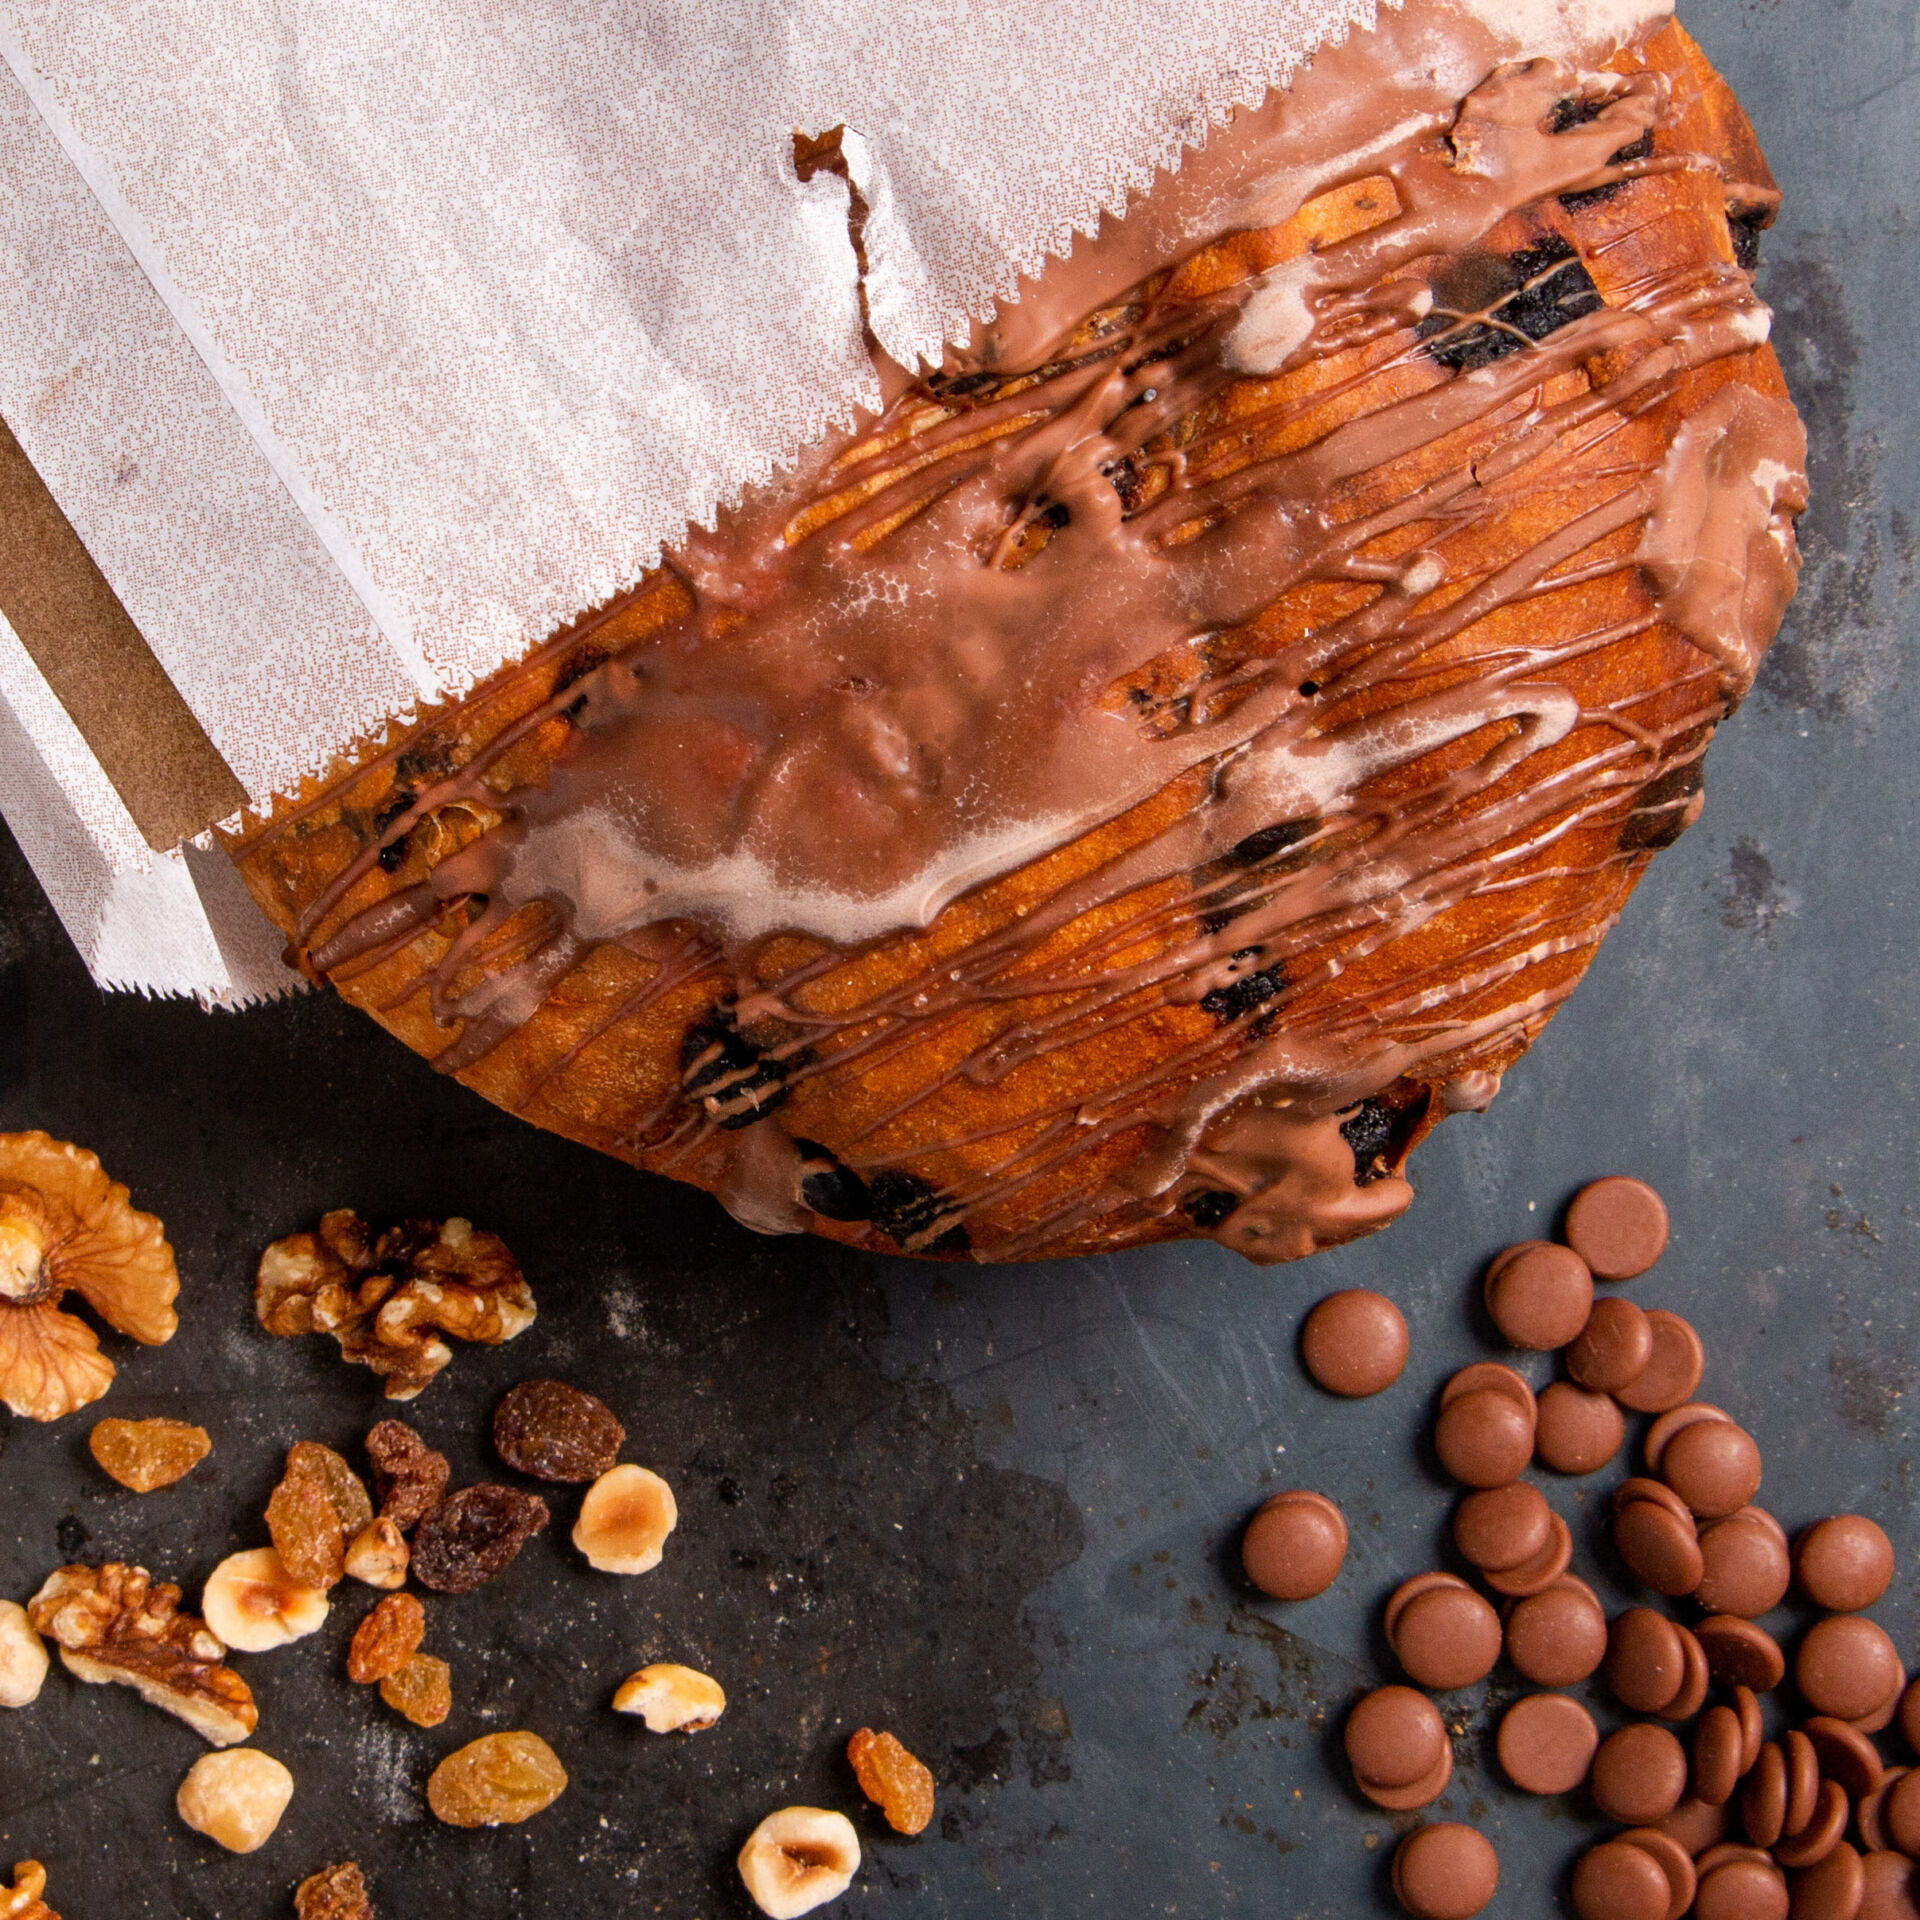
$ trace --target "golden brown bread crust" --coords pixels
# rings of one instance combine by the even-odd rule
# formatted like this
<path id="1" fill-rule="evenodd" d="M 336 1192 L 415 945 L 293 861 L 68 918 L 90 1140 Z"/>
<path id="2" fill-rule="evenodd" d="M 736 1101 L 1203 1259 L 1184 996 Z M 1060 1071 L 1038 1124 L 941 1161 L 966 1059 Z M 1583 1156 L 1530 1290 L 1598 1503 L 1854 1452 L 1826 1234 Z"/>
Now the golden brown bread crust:
<path id="1" fill-rule="evenodd" d="M 1449 1106 L 1481 1104 L 1577 980 L 1646 864 L 1698 812 L 1699 756 L 1726 701 L 1702 709 L 1702 649 L 1670 622 L 1636 554 L 1638 526 L 1621 526 L 1571 555 L 1579 583 L 1546 596 L 1513 596 L 1424 654 L 1413 677 L 1356 691 L 1337 711 L 1344 723 L 1480 676 L 1519 647 L 1570 652 L 1536 673 L 1578 697 L 1580 724 L 1462 806 L 1469 811 L 1590 764 L 1619 728 L 1593 716 L 1623 707 L 1660 750 L 1499 843 L 1536 843 L 1486 886 L 1376 943 L 1374 928 L 1347 924 L 1274 973 L 1288 991 L 1262 1013 L 1258 985 L 1224 1001 L 1143 993 L 1096 1010 L 1010 1072 L 964 1074 L 1013 1020 L 1043 1021 L 1062 999 L 984 999 L 781 1086 L 784 1133 L 908 1197 L 870 1219 L 808 1218 L 813 1230 L 882 1250 L 1017 1258 L 1101 1250 L 1214 1229 L 1223 1217 L 1201 1168 L 1145 1200 L 1088 1212 L 1080 1197 L 1125 1186 L 1164 1122 L 1126 1112 L 1120 1091 L 1192 1053 L 1222 1068 L 1223 1005 L 1235 1008 L 1229 1048 L 1246 1054 L 1273 1033 L 1387 1032 L 1413 1061 L 1345 1121 L 1365 1201 L 1332 1210 L 1345 1224 L 1266 1251 L 1281 1258 L 1392 1217 L 1404 1157 Z M 522 1117 L 629 1161 L 720 1187 L 731 1177 L 725 1133 L 689 1133 L 705 1047 L 751 1081 L 779 1032 L 739 1035 L 713 1015 L 754 986 L 818 963 L 808 1006 L 861 1004 L 1016 926 L 1069 883 L 1147 841 L 1200 804 L 1212 774 L 1204 766 L 1071 844 L 955 900 L 931 927 L 838 955 L 814 938 L 778 935 L 756 947 L 747 979 L 709 953 L 663 994 L 659 962 L 612 943 L 593 945 L 495 1047 L 457 1069 L 461 1081 Z M 554 697 L 605 661 L 689 614 L 689 588 L 667 569 L 449 707 L 430 712 L 342 777 L 314 784 L 230 845 L 256 899 L 309 957 L 333 932 L 411 886 L 484 831 L 493 814 L 463 798 L 419 821 L 336 900 L 328 893 L 417 799 L 489 749 L 488 792 L 542 784 L 574 733 Z M 1483 247 L 1521 258 L 1569 242 L 1609 304 L 1692 264 L 1734 261 L 1729 214 L 1771 210 L 1771 182 L 1744 114 L 1689 39 L 1671 25 L 1612 63 L 1624 75 L 1652 66 L 1674 83 L 1647 170 L 1599 193 L 1539 200 L 1502 220 Z M 1730 382 L 1783 400 L 1779 366 L 1764 345 L 1679 372 L 1539 476 L 1527 471 L 1499 491 L 1499 513 L 1448 537 L 1455 566 L 1482 580 L 1613 498 L 1622 469 L 1657 469 L 1680 428 Z M 1168 438 L 1253 422 L 1246 460 L 1271 444 L 1306 445 L 1393 394 L 1445 377 L 1437 364 L 1355 382 L 1379 357 L 1371 342 L 1268 379 L 1238 379 Z M 334 986 L 422 1055 L 449 1047 L 424 987 L 475 908 L 455 900 L 433 922 L 331 967 Z M 1226 881 L 1219 861 L 1082 913 L 1026 959 L 1052 976 L 1093 972 L 1102 931 L 1125 928 L 1129 959 L 1164 950 L 1190 930 Z M 1179 266 L 1176 290 L 1194 299 L 1365 224 L 1365 183 L 1348 183 L 1274 230 L 1232 236 Z M 1353 589 L 1311 579 L 1281 594 L 1207 671 L 1273 652 L 1354 609 Z M 1404 500 L 1461 459 L 1458 434 L 1375 468 L 1345 489 L 1339 511 L 1354 519 Z M 1374 813 L 1475 762 L 1512 722 L 1498 719 L 1365 783 Z M 1005 1181 L 1006 1143 L 1046 1138 L 1074 1108 L 1117 1115 L 1083 1148 Z M 1180 699 L 1196 673 L 1187 651 L 1155 662 L 1120 691 L 1149 713 Z M 508 965 L 540 934 L 531 908 L 490 933 L 486 966 L 464 965 L 461 986 Z M 1541 382 L 1544 405 L 1577 397 L 1620 369 L 1613 350 Z M 1421 995 L 1442 1008 L 1459 1045 L 1435 1044 Z M 1511 409 L 1474 430 L 1487 447 L 1512 426 Z M 1247 854 L 1270 874 L 1289 862 L 1279 845 Z M 1231 1117 L 1206 1143 L 1231 1158 Z M 533 719 L 530 730 L 499 755 L 501 735 Z M 1581 653 L 1571 644 L 1595 633 L 1618 636 Z M 957 1214 L 931 1199 L 969 1195 Z"/>

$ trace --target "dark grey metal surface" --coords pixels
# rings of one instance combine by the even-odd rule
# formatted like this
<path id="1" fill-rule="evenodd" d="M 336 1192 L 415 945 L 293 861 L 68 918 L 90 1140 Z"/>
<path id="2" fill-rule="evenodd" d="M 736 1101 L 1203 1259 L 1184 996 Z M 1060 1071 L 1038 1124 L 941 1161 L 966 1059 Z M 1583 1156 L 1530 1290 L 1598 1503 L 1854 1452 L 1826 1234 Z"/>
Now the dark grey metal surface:
<path id="1" fill-rule="evenodd" d="M 343 1644 L 372 1595 L 349 1583 L 320 1637 L 243 1665 L 263 1704 L 259 1742 L 295 1770 L 294 1806 L 262 1853 L 232 1860 L 178 1824 L 170 1797 L 201 1742 L 119 1689 L 80 1689 L 57 1670 L 33 1710 L 0 1717 L 0 1860 L 39 1856 L 66 1917 L 287 1915 L 296 1879 L 346 1854 L 368 1867 L 382 1915 L 746 1915 L 729 1856 L 760 1813 L 794 1798 L 858 1808 L 838 1748 L 858 1723 L 893 1726 L 941 1777 L 936 1826 L 911 1844 L 860 1818 L 868 1859 L 849 1916 L 1340 1914 L 1390 1909 L 1383 1868 L 1399 1823 L 1356 1801 L 1335 1764 L 1339 1715 L 1356 1687 L 1386 1679 L 1378 1605 L 1397 1578 L 1438 1562 L 1450 1494 L 1416 1449 L 1442 1376 L 1495 1350 L 1471 1303 L 1479 1264 L 1499 1244 L 1542 1231 L 1581 1179 L 1616 1169 L 1652 1178 L 1673 1208 L 1674 1246 L 1634 1297 L 1685 1312 L 1708 1342 L 1706 1394 L 1752 1427 L 1766 1453 L 1764 1500 L 1790 1527 L 1837 1507 L 1877 1513 L 1900 1548 L 1897 1584 L 1876 1613 L 1914 1658 L 1920 1603 L 1911 1388 L 1920 1378 L 1914 1105 L 1920 966 L 1914 605 L 1920 440 L 1916 355 L 1920 54 L 1916 0 L 1701 0 L 1682 15 L 1745 100 L 1788 195 L 1762 278 L 1814 449 L 1804 588 L 1759 686 L 1710 755 L 1704 820 L 1652 870 L 1576 998 L 1483 1117 L 1452 1119 L 1417 1158 L 1418 1203 L 1390 1234 L 1304 1266 L 1263 1273 L 1206 1244 L 1047 1268 L 937 1271 L 742 1233 L 700 1196 L 628 1172 L 502 1117 L 324 998 L 227 1017 L 94 993 L 10 843 L 0 843 L 0 1129 L 37 1125 L 90 1144 L 168 1225 L 184 1275 L 180 1337 L 154 1353 L 107 1340 L 123 1371 L 106 1411 L 191 1417 L 213 1429 L 215 1456 L 180 1487 L 141 1500 L 110 1485 L 84 1454 L 88 1414 L 49 1429 L 0 1423 L 0 1594 L 21 1598 L 65 1558 L 133 1557 L 196 1588 L 220 1554 L 265 1540 L 258 1517 L 291 1440 L 351 1443 L 382 1410 L 374 1384 L 319 1341 L 271 1342 L 252 1321 L 249 1278 L 260 1246 L 330 1207 L 469 1215 L 509 1238 L 539 1293 L 540 1322 L 514 1347 L 462 1351 L 411 1415 L 468 1480 L 494 1474 L 483 1433 L 497 1393 L 527 1373 L 556 1373 L 603 1392 L 680 1495 L 682 1522 L 660 1571 L 633 1582 L 588 1575 L 564 1541 L 576 1504 L 491 1588 L 433 1606 L 430 1647 L 453 1661 L 458 1708 L 443 1730 L 416 1732 L 342 1677 Z M 1576 1801 L 1531 1802 L 1501 1786 L 1483 1734 L 1499 1685 L 1458 1700 L 1467 1732 L 1443 1814 L 1480 1822 L 1503 1859 L 1496 1915 L 1543 1915 L 1593 1820 Z M 533 1726 L 565 1756 L 574 1784 L 555 1808 L 519 1830 L 455 1834 L 425 1815 L 422 1784 L 441 1752 L 506 1725 Z M 1347 1569 L 1327 1596 L 1295 1608 L 1251 1600 L 1232 1575 L 1236 1526 L 1263 1492 L 1296 1483 L 1334 1495 L 1354 1527 Z M 1305 1384 L 1292 1350 L 1304 1307 L 1344 1284 L 1374 1284 L 1402 1303 L 1416 1334 L 1405 1378 L 1375 1402 L 1336 1404 Z M 713 1734 L 660 1741 L 606 1709 L 615 1682 L 653 1658 L 684 1658 L 721 1676 L 734 1704 Z M 1598 1513 L 1613 1474 L 1549 1489 L 1610 1601 L 1623 1600 Z"/>

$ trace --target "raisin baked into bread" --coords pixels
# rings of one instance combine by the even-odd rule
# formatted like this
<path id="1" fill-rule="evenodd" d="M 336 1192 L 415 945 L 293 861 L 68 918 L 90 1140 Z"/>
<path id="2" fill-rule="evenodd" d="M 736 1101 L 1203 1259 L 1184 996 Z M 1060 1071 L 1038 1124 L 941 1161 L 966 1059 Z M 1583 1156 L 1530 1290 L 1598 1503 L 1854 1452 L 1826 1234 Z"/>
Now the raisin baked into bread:
<path id="1" fill-rule="evenodd" d="M 1549 59 L 1465 0 L 1406 0 L 1206 141 L 1140 205 L 1053 265 L 935 372 L 880 367 L 887 405 L 681 545 L 646 582 L 233 840 L 241 871 L 304 967 L 488 1098 L 540 1125 L 712 1190 L 747 1225 L 917 1254 L 999 1260 L 1095 1251 L 1204 1232 L 1260 1261 L 1288 1260 L 1381 1226 L 1407 1207 L 1406 1154 L 1447 1111 L 1482 1107 L 1582 974 L 1647 861 L 1692 822 L 1713 727 L 1746 692 L 1794 585 L 1805 450 L 1752 285 L 1756 240 L 1778 197 L 1738 105 L 1679 26 L 1595 0 L 1591 46 Z M 844 167 L 832 137 L 796 143 L 802 171 Z"/>

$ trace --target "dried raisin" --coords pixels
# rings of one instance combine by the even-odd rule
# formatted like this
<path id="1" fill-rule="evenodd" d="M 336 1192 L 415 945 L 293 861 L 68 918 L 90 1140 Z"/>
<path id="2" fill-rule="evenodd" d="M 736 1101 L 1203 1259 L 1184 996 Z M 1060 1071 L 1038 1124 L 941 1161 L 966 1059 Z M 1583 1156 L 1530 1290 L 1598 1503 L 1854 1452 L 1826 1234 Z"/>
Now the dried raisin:
<path id="1" fill-rule="evenodd" d="M 375 1515 L 366 1486 L 341 1454 L 318 1442 L 302 1441 L 289 1450 L 286 1475 L 310 1480 L 321 1487 L 335 1510 L 344 1534 L 351 1540 L 369 1524 Z"/>
<path id="2" fill-rule="evenodd" d="M 166 1419 L 130 1420 L 107 1417 L 96 1424 L 89 1435 L 89 1446 L 95 1460 L 115 1481 L 136 1492 L 146 1493 L 175 1483 L 211 1452 L 211 1438 L 202 1427 Z"/>
<path id="3" fill-rule="evenodd" d="M 918 1834 L 929 1824 L 935 1806 L 932 1772 L 889 1732 L 876 1733 L 862 1727 L 849 1740 L 847 1752 L 862 1791 L 882 1812 L 893 1830 L 906 1834 Z"/>
<path id="4" fill-rule="evenodd" d="M 420 1524 L 412 1548 L 411 1573 L 425 1586 L 444 1593 L 469 1592 L 507 1568 L 527 1539 L 547 1526 L 550 1515 L 543 1499 L 497 1485 L 485 1483 L 464 1489 L 445 1500 Z"/>
<path id="5" fill-rule="evenodd" d="M 425 1631 L 425 1612 L 420 1602 L 410 1594 L 394 1593 L 376 1604 L 357 1627 L 349 1650 L 347 1666 L 349 1678 L 357 1684 L 369 1684 L 398 1672 L 416 1654 Z"/>
<path id="6" fill-rule="evenodd" d="M 289 1475 L 276 1488 L 267 1506 L 266 1521 L 275 1549 L 289 1577 L 299 1586 L 325 1592 L 343 1578 L 345 1542 L 337 1513 L 323 1489 L 314 1481 Z"/>
<path id="7" fill-rule="evenodd" d="M 503 1463 L 520 1472 L 552 1482 L 588 1483 L 616 1463 L 625 1434 L 620 1420 L 594 1395 L 556 1380 L 535 1379 L 522 1382 L 510 1389 L 496 1410 L 493 1426 L 494 1445 Z"/>
<path id="8" fill-rule="evenodd" d="M 431 1655 L 415 1652 L 400 1669 L 379 1679 L 379 1690 L 383 1701 L 417 1726 L 432 1727 L 446 1721 L 452 1705 L 450 1669 L 446 1662 Z"/>
<path id="9" fill-rule="evenodd" d="M 436 1817 L 449 1825 L 473 1827 L 522 1822 L 551 1805 L 567 1787 L 567 1776 L 555 1753 L 539 1736 L 522 1730 L 485 1735 L 450 1755 L 436 1768 L 428 1783 L 428 1802 Z"/>
<path id="10" fill-rule="evenodd" d="M 367 1435 L 365 1446 L 375 1469 L 376 1490 L 381 1500 L 380 1516 L 392 1520 L 404 1534 L 409 1531 L 439 1503 L 451 1472 L 446 1457 L 427 1447 L 419 1435 L 404 1423 L 389 1419 L 378 1423 Z"/>
<path id="11" fill-rule="evenodd" d="M 375 1920 L 360 1869 L 353 1862 L 344 1862 L 320 1871 L 300 1883 L 295 1892 L 294 1899 L 297 1920 Z"/>

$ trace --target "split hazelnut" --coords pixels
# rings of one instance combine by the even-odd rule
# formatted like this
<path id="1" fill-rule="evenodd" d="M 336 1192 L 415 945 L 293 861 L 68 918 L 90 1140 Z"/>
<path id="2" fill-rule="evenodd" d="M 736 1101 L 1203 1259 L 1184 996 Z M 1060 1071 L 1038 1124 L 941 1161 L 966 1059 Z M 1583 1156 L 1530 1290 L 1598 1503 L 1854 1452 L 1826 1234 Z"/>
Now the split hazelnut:
<path id="1" fill-rule="evenodd" d="M 183 1822 L 230 1852 L 244 1854 L 257 1850 L 274 1832 L 294 1792 L 293 1776 L 281 1762 L 255 1749 L 237 1748 L 203 1755 L 188 1772 L 176 1794 L 176 1808 Z"/>
<path id="2" fill-rule="evenodd" d="M 860 1848 L 854 1828 L 843 1814 L 829 1810 L 794 1805 L 769 1815 L 754 1829 L 738 1856 L 738 1867 L 749 1894 L 769 1920 L 795 1920 L 846 1892 L 860 1866 Z"/>
<path id="3" fill-rule="evenodd" d="M 600 1475 L 588 1490 L 571 1539 L 596 1570 L 633 1575 L 649 1571 L 661 1562 L 665 1540 L 677 1524 L 677 1503 L 667 1482 L 649 1469 L 623 1463 Z"/>
<path id="4" fill-rule="evenodd" d="M 10 1601 L 0 1602 L 0 1707 L 19 1709 L 32 1704 L 40 1692 L 50 1664 L 49 1654 L 22 1606 Z"/>
<path id="5" fill-rule="evenodd" d="M 317 1631 L 326 1618 L 330 1607 L 325 1593 L 294 1582 L 275 1550 L 269 1547 L 233 1554 L 221 1562 L 207 1581 L 201 1605 L 209 1627 L 227 1647 L 240 1652 L 264 1652 L 283 1646 Z"/>
<path id="6" fill-rule="evenodd" d="M 343 1563 L 346 1574 L 365 1584 L 382 1589 L 397 1589 L 405 1583 L 410 1560 L 410 1547 L 393 1519 L 382 1517 L 371 1522 L 348 1545 Z"/>
<path id="7" fill-rule="evenodd" d="M 713 1727 L 726 1708 L 725 1691 L 711 1677 L 680 1664 L 652 1664 L 631 1675 L 616 1692 L 613 1701 L 615 1711 L 642 1716 L 649 1730 L 658 1733 L 703 1731 Z"/>

